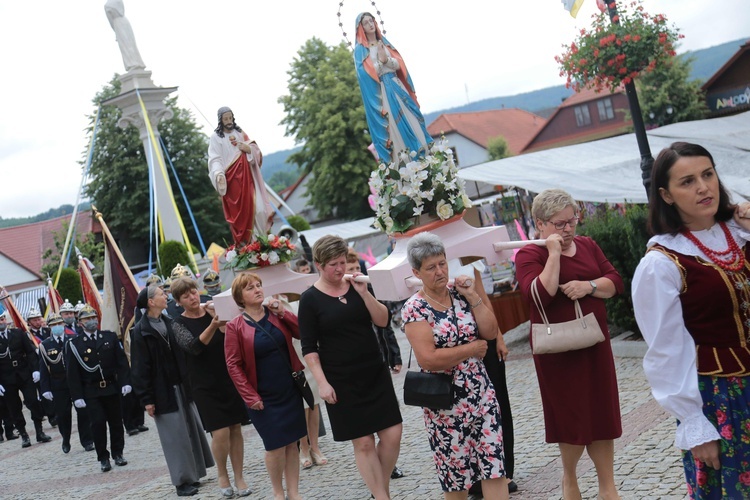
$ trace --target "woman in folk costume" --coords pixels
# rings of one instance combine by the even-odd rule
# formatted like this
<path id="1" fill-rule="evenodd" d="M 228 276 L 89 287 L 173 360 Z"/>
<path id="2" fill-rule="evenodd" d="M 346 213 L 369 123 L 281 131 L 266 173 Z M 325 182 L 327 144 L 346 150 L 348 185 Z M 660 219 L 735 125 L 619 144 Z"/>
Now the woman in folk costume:
<path id="1" fill-rule="evenodd" d="M 380 161 L 387 163 L 393 161 L 393 156 L 403 150 L 418 151 L 434 141 L 426 130 L 424 118 L 421 113 L 412 82 L 403 59 L 397 50 L 381 33 L 371 13 L 364 12 L 358 15 L 356 21 L 356 42 L 354 50 L 355 67 L 365 108 L 366 116 L 371 137 Z"/>
<path id="2" fill-rule="evenodd" d="M 674 444 L 682 450 L 684 472 L 690 499 L 750 498 L 750 308 L 750 203 L 733 204 L 726 188 L 720 180 L 711 154 L 700 145 L 677 141 L 660 152 L 653 166 L 648 221 L 648 229 L 654 236 L 648 241 L 648 250 L 636 269 L 632 283 L 632 293 L 635 316 L 648 348 L 643 365 L 655 400 L 678 420 Z"/>

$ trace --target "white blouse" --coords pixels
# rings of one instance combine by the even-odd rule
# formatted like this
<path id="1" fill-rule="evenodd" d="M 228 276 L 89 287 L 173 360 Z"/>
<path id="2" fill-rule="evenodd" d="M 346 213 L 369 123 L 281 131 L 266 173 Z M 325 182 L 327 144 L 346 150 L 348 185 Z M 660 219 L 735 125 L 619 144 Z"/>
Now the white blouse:
<path id="1" fill-rule="evenodd" d="M 675 263 L 662 253 L 652 250 L 646 253 L 636 269 L 632 283 L 632 296 L 636 321 L 648 345 L 648 349 L 643 362 L 645 374 L 651 386 L 654 398 L 662 407 L 680 421 L 675 434 L 675 444 L 679 449 L 688 450 L 700 444 L 721 439 L 718 431 L 702 413 L 703 402 L 698 387 L 698 376 L 696 362 L 696 346 L 683 321 L 682 305 L 679 297 L 682 286 L 682 277 Z M 656 235 L 648 241 L 648 247 L 658 244 L 685 255 L 698 256 L 706 260 L 710 260 L 697 246 L 681 234 L 674 235 Z M 726 238 L 718 223 L 708 229 L 691 233 L 708 248 L 725 249 L 727 245 Z M 742 248 L 750 238 L 750 233 L 737 224 L 733 219 L 726 223 L 737 244 Z"/>

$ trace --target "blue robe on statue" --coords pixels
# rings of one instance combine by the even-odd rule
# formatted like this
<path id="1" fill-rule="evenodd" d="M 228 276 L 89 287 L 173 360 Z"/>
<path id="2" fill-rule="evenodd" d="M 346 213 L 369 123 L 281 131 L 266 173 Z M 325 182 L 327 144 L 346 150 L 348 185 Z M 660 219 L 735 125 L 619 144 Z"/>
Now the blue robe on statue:
<path id="1" fill-rule="evenodd" d="M 381 64 L 377 57 L 377 45 L 370 46 L 361 23 L 363 16 L 370 13 L 363 13 L 357 16 L 356 25 L 356 44 L 354 50 L 355 67 L 364 104 L 368 126 L 374 147 L 381 162 L 390 163 L 401 150 L 416 151 L 423 157 L 425 147 L 434 142 L 427 131 L 414 90 L 413 84 L 402 58 L 398 52 L 380 32 L 379 27 L 375 24 L 377 40 L 382 40 L 388 54 L 387 62 Z"/>

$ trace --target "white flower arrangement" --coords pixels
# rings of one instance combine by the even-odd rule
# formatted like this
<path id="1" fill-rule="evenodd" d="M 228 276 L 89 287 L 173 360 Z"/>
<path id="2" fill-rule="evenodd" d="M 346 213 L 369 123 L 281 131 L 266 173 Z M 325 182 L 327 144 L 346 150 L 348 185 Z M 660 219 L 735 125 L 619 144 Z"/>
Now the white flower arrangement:
<path id="1" fill-rule="evenodd" d="M 382 163 L 372 172 L 369 183 L 375 196 L 376 226 L 388 234 L 404 232 L 418 224 L 419 216 L 426 214 L 442 220 L 446 220 L 470 207 L 472 203 L 465 193 L 463 180 L 457 177 L 458 170 L 451 151 L 444 137 L 430 145 L 424 155 L 420 156 L 416 151 L 401 151 L 394 161 L 387 165 Z"/>

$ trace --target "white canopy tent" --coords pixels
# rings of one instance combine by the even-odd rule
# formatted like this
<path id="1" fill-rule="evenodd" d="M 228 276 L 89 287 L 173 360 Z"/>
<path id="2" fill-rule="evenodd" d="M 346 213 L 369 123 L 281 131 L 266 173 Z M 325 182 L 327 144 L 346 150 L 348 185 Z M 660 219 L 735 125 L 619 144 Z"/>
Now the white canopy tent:
<path id="1" fill-rule="evenodd" d="M 477 181 L 495 185 L 514 186 L 536 193 L 549 188 L 560 188 L 566 190 L 577 200 L 582 201 L 619 203 L 625 201 L 635 203 L 647 203 L 647 196 L 641 180 L 640 159 L 635 133 L 602 140 L 530 153 L 489 162 L 460 170 L 458 176 L 467 181 Z M 713 156 L 720 176 L 725 186 L 732 191 L 735 201 L 741 196 L 750 200 L 750 111 L 733 116 L 673 124 L 649 131 L 648 136 L 652 152 L 655 158 L 661 149 L 676 141 L 694 142 L 703 145 Z"/>

